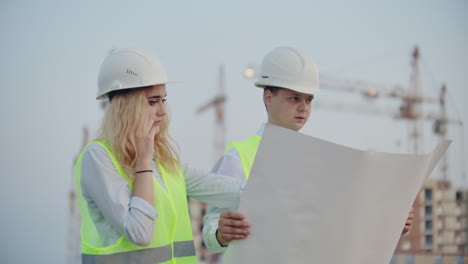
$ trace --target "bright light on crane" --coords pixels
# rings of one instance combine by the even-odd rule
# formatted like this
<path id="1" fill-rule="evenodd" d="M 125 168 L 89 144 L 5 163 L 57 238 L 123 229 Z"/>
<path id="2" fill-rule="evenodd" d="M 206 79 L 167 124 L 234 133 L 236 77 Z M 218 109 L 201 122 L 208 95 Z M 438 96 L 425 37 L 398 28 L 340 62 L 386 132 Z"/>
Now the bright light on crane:
<path id="1" fill-rule="evenodd" d="M 373 99 L 377 98 L 378 94 L 379 96 L 378 91 L 376 88 L 375 88 L 372 88 L 368 89 L 366 93 L 365 92 L 366 97 L 371 98 L 369 99 Z"/>
<path id="2" fill-rule="evenodd" d="M 251 64 L 250 64 L 244 69 L 243 73 L 243 76 L 248 79 L 254 79 L 252 78 L 256 77 L 256 73 L 255 66 Z"/>

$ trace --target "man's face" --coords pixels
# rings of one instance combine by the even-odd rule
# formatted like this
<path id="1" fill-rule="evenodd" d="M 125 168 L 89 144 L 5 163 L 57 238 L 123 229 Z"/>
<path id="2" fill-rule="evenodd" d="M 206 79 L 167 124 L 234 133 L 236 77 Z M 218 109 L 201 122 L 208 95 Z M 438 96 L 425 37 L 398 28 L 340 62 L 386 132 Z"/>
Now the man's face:
<path id="1" fill-rule="evenodd" d="M 274 94 L 269 90 L 264 91 L 264 102 L 267 108 L 268 122 L 270 123 L 296 131 L 300 130 L 305 125 L 310 115 L 312 98 L 313 100 L 313 95 L 301 93 L 287 89 L 281 88 L 277 90 L 276 94 Z"/>

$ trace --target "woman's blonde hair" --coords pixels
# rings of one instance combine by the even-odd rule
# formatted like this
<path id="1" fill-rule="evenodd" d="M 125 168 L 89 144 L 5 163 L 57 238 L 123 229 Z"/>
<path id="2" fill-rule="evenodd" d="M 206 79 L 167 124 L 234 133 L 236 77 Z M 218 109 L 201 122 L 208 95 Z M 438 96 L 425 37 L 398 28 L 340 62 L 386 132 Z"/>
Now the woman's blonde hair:
<path id="1" fill-rule="evenodd" d="M 112 151 L 123 168 L 132 181 L 134 180 L 134 174 L 135 162 L 137 158 L 136 145 L 136 131 L 143 131 L 144 125 L 148 118 L 148 112 L 149 106 L 145 91 L 146 87 L 136 89 L 132 89 L 125 93 L 119 93 L 111 97 L 111 102 L 107 107 L 105 115 L 101 126 L 100 139 L 108 142 Z M 172 174 L 176 174 L 180 168 L 178 155 L 174 146 L 175 142 L 169 135 L 168 130 L 170 120 L 167 113 L 161 122 L 159 133 L 156 134 L 154 145 L 157 165 L 161 165 L 165 170 Z"/>

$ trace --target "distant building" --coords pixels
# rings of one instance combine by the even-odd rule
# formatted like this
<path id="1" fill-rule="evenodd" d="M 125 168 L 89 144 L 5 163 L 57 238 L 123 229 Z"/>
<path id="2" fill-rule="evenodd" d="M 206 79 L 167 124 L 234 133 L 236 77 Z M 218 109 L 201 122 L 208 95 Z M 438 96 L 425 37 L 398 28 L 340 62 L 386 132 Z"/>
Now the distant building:
<path id="1" fill-rule="evenodd" d="M 414 218 L 411 230 L 407 235 L 401 237 L 396 249 L 392 264 L 429 263 L 468 263 L 468 245 L 467 241 L 468 235 L 468 190 L 458 190 L 452 187 L 449 181 L 444 180 L 428 179 L 414 202 Z"/>

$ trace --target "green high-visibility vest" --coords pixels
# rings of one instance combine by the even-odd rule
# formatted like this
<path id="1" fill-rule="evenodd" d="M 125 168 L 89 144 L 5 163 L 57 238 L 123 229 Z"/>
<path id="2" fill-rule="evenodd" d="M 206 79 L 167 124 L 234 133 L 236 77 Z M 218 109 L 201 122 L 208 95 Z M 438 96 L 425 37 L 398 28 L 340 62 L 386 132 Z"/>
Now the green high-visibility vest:
<path id="1" fill-rule="evenodd" d="M 74 170 L 74 174 L 77 185 L 77 196 L 82 220 L 81 233 L 81 242 L 82 264 L 91 264 L 108 263 L 117 264 L 138 263 L 151 264 L 157 263 L 170 264 L 190 264 L 197 263 L 190 220 L 188 211 L 185 179 L 181 171 L 175 175 L 171 175 L 165 171 L 163 167 L 159 166 L 161 177 L 166 187 L 166 191 L 153 176 L 155 207 L 159 214 L 154 222 L 154 232 L 151 243 L 146 246 L 140 246 L 132 243 L 122 235 L 114 245 L 104 245 L 99 233 L 90 216 L 87 203 L 82 195 L 80 183 L 83 153 L 90 144 L 99 144 L 106 150 L 120 176 L 128 181 L 129 188 L 133 191 L 133 183 L 123 169 L 112 152 L 110 146 L 104 141 L 93 141 L 83 149 L 76 162 Z"/>
<path id="2" fill-rule="evenodd" d="M 244 173 L 246 179 L 248 179 L 253 163 L 255 159 L 256 153 L 261 140 L 261 136 L 255 135 L 244 141 L 236 142 L 230 142 L 226 148 L 225 152 L 234 147 L 238 152 L 242 165 Z"/>

